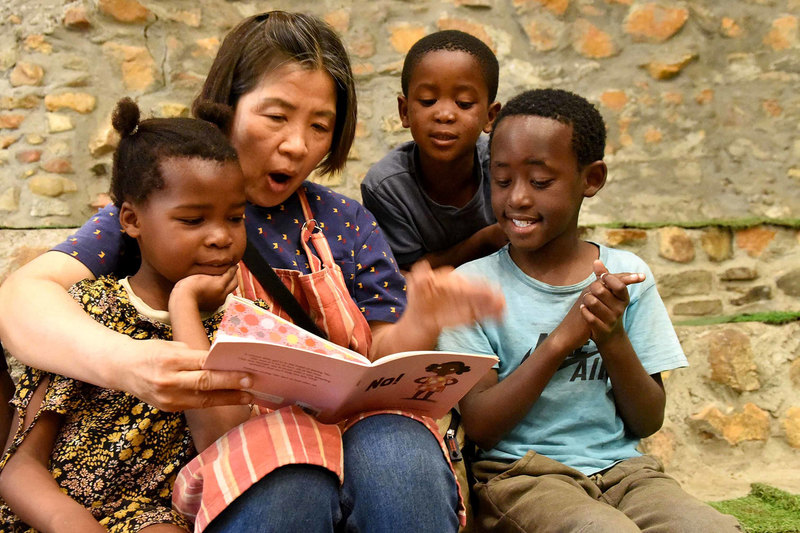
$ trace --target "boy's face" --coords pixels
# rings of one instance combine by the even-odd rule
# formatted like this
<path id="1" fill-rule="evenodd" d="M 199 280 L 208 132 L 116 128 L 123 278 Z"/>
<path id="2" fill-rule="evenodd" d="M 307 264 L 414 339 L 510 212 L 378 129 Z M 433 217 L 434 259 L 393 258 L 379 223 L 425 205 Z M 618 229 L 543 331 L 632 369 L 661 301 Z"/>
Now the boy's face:
<path id="1" fill-rule="evenodd" d="M 488 133 L 500 106 L 497 102 L 489 104 L 487 87 L 478 60 L 468 52 L 439 50 L 425 54 L 414 68 L 409 83 L 407 95 L 398 96 L 398 107 L 403 126 L 409 129 L 423 156 L 441 162 L 453 162 L 466 157 L 472 158 L 476 142 L 482 130 Z"/>
<path id="2" fill-rule="evenodd" d="M 127 233 L 138 240 L 142 256 L 141 279 L 148 279 L 160 286 L 167 286 L 193 274 L 221 275 L 241 260 L 246 243 L 244 220 L 245 199 L 243 174 L 237 162 L 223 163 L 196 158 L 169 158 L 160 165 L 165 187 L 152 193 L 142 204 L 133 206 L 125 202 L 121 211 L 121 221 Z"/>
<path id="3" fill-rule="evenodd" d="M 491 149 L 492 205 L 494 213 L 510 242 L 512 258 L 519 263 L 522 254 L 546 251 L 553 254 L 570 252 L 579 238 L 577 227 L 579 211 L 584 197 L 593 196 L 603 185 L 605 178 L 605 164 L 600 160 L 580 170 L 572 144 L 573 127 L 552 119 L 528 115 L 513 115 L 502 120 L 494 133 Z"/>

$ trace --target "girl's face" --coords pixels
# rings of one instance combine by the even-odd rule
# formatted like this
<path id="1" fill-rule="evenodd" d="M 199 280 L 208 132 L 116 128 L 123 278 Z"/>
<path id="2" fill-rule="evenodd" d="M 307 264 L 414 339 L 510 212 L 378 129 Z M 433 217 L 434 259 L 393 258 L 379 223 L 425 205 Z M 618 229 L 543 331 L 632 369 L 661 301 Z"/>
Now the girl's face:
<path id="1" fill-rule="evenodd" d="M 253 90 L 243 95 L 237 103 L 231 132 L 231 143 L 237 151 L 245 179 L 247 199 L 254 204 L 268 208 L 282 203 L 295 192 L 330 150 L 336 118 L 336 96 L 334 79 L 323 70 L 305 68 L 297 62 L 290 61 L 265 75 Z"/>
<path id="2" fill-rule="evenodd" d="M 149 292 L 157 288 L 165 289 L 167 296 L 177 281 L 194 274 L 221 275 L 241 260 L 246 243 L 244 220 L 245 199 L 243 174 L 237 162 L 222 163 L 201 158 L 169 158 L 159 165 L 166 187 L 152 192 L 142 204 L 134 205 L 124 202 L 120 213 L 120 221 L 125 231 L 138 241 L 142 257 L 142 265 L 136 275 L 140 286 L 145 282 Z"/>

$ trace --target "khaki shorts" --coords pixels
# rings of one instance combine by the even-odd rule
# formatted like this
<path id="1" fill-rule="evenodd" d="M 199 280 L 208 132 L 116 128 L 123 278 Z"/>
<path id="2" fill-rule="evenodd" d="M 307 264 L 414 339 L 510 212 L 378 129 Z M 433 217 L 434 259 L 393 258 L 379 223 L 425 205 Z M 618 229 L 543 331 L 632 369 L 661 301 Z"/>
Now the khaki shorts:
<path id="1" fill-rule="evenodd" d="M 479 461 L 472 466 L 477 482 L 474 488 L 479 503 L 474 511 L 476 530 L 496 532 L 556 532 L 631 533 L 640 531 L 674 533 L 687 532 L 708 533 L 741 532 L 742 528 L 734 517 L 723 514 L 685 492 L 674 479 L 664 473 L 661 463 L 651 456 L 642 456 L 623 461 L 600 473 L 589 476 L 534 452 L 530 452 L 514 463 Z"/>

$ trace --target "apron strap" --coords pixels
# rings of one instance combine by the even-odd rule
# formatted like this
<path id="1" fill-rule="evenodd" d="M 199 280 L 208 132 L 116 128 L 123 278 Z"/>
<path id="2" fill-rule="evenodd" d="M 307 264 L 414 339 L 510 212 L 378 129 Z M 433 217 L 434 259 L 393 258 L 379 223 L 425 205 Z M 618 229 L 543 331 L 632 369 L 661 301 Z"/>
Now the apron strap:
<path id="1" fill-rule="evenodd" d="M 248 237 L 246 248 L 242 259 L 244 263 L 263 288 L 289 316 L 293 323 L 322 338 L 327 339 L 327 335 L 319 328 L 280 279 L 272 268 L 257 250 Z"/>
<path id="2" fill-rule="evenodd" d="M 313 272 L 317 272 L 324 266 L 330 268 L 335 264 L 330 246 L 317 222 L 313 217 L 307 197 L 305 193 L 305 187 L 300 187 L 297 192 L 305 218 L 301 231 L 301 243 L 308 258 L 310 267 Z M 314 247 L 316 254 L 312 253 L 309 243 Z"/>

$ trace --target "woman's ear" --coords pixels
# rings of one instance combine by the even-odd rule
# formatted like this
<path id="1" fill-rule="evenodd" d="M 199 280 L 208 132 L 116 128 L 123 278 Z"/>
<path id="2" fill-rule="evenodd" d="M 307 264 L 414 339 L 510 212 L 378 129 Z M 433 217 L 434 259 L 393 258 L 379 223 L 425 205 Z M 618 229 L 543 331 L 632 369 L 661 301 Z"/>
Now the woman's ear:
<path id="1" fill-rule="evenodd" d="M 584 184 L 584 197 L 592 197 L 604 186 L 607 175 L 607 167 L 604 161 L 598 160 L 584 167 L 581 172 Z"/>
<path id="2" fill-rule="evenodd" d="M 137 239 L 140 233 L 138 216 L 135 208 L 130 202 L 124 201 L 119 210 L 119 221 L 123 231 L 132 238 Z"/>

